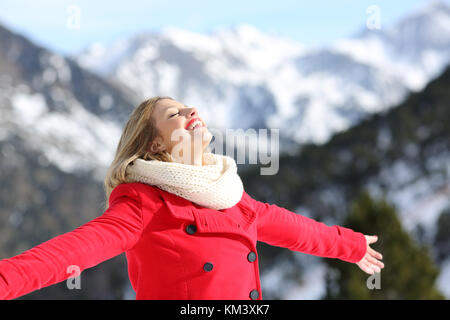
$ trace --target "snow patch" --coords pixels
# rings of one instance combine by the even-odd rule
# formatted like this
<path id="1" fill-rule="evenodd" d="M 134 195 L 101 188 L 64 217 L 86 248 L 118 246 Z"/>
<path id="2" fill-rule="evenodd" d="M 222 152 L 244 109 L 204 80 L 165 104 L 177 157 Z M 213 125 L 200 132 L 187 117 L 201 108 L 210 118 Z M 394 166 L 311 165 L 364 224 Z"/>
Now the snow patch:
<path id="1" fill-rule="evenodd" d="M 21 93 L 16 93 L 11 99 L 11 101 L 15 115 L 25 126 L 29 125 L 33 125 L 41 116 L 45 114 L 48 110 L 45 99 L 41 94 L 37 93 L 29 95 Z"/>

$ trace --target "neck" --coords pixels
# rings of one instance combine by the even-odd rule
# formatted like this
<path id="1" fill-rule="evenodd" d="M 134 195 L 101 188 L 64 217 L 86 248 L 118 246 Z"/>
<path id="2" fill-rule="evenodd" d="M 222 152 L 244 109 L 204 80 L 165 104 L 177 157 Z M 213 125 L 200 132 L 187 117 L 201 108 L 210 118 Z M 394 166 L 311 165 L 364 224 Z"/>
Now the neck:
<path id="1" fill-rule="evenodd" d="M 199 153 L 193 153 L 190 158 L 181 156 L 183 157 L 176 159 L 177 162 L 190 165 L 202 166 L 206 164 L 205 160 L 203 156 L 203 152 Z M 184 158 L 189 158 L 187 159 Z"/>

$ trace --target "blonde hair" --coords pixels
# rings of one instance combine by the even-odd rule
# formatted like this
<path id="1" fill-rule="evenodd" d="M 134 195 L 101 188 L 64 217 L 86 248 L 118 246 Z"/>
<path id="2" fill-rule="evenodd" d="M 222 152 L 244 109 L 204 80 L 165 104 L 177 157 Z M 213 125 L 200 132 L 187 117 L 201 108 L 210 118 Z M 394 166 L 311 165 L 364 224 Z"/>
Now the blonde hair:
<path id="1" fill-rule="evenodd" d="M 168 96 L 154 96 L 140 103 L 138 107 L 134 109 L 124 128 L 116 150 L 115 156 L 107 171 L 104 181 L 104 189 L 106 196 L 106 201 L 104 205 L 105 211 L 109 206 L 109 197 L 113 189 L 119 184 L 131 182 L 127 180 L 126 173 L 126 169 L 128 165 L 138 158 L 146 160 L 155 160 L 169 162 L 174 162 L 175 160 L 169 152 L 165 150 L 158 153 L 151 153 L 149 150 L 149 144 L 157 137 L 162 137 L 158 129 L 157 129 L 155 120 L 152 116 L 157 102 L 162 99 L 167 99 L 176 100 Z M 204 152 L 210 152 L 209 147 Z"/>

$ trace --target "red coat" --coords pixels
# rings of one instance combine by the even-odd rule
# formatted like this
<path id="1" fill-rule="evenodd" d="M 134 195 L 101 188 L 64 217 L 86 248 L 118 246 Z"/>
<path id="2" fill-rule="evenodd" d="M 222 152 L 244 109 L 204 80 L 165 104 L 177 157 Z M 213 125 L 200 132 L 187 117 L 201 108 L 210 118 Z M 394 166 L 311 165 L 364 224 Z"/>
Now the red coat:
<path id="1" fill-rule="evenodd" d="M 60 235 L 9 259 L 0 260 L 0 299 L 13 299 L 39 289 L 65 280 L 74 273 L 67 272 L 69 265 L 77 265 L 82 271 L 125 252 L 127 257 L 129 277 L 137 299 L 175 299 L 179 300 L 202 299 L 262 299 L 256 245 L 257 241 L 317 256 L 336 258 L 353 263 L 361 260 L 366 251 L 366 241 L 363 234 L 341 226 L 329 226 L 272 204 L 260 202 L 253 199 L 244 191 L 240 202 L 231 208 L 219 211 L 203 207 L 176 195 L 142 183 L 119 184 L 112 192 L 109 201 L 110 207 L 100 216 L 70 232 Z"/>

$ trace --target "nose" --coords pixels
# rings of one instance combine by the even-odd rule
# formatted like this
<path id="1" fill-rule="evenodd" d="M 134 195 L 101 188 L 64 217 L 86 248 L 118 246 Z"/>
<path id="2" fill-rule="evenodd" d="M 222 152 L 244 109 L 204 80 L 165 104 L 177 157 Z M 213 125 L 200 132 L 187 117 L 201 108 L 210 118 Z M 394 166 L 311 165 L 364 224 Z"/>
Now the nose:
<path id="1" fill-rule="evenodd" d="M 198 112 L 196 108 L 194 107 L 192 107 L 188 112 L 188 117 L 191 118 L 195 116 L 198 116 Z"/>

